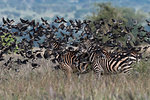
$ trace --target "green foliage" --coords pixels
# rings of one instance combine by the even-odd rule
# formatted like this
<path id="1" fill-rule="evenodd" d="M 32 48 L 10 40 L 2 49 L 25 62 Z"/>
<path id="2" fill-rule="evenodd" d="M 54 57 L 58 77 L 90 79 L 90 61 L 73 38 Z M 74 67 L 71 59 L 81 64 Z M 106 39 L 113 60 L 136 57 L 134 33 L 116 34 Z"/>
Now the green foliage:
<path id="1" fill-rule="evenodd" d="M 134 26 L 133 23 L 135 19 L 137 21 L 139 25 L 142 24 L 142 23 L 146 17 L 146 14 L 144 12 L 140 11 L 135 11 L 135 10 L 131 8 L 121 7 L 115 7 L 110 4 L 112 3 L 107 2 L 109 3 L 96 3 L 95 6 L 97 10 L 95 14 L 94 12 L 91 16 L 88 16 L 87 19 L 89 19 L 93 21 L 98 21 L 102 19 L 104 19 L 106 23 L 103 27 L 103 30 L 106 31 L 107 31 L 107 30 L 109 26 L 106 24 L 110 23 L 108 24 L 113 24 L 112 19 L 115 19 L 117 21 L 121 21 L 123 22 L 122 26 Z M 91 26 L 94 32 L 95 28 L 94 30 L 94 26 L 92 23 Z M 134 34 L 136 31 L 138 30 L 134 31 Z"/>
<path id="2" fill-rule="evenodd" d="M 121 15 L 119 10 L 118 9 L 113 7 L 111 4 L 112 3 L 99 3 L 94 5 L 97 7 L 97 13 L 92 13 L 94 14 L 90 17 L 89 18 L 95 21 L 98 21 L 100 19 L 107 19 L 108 23 L 110 19 L 111 20 L 113 18 L 117 19 L 121 19 Z"/>
<path id="3" fill-rule="evenodd" d="M 140 62 L 134 64 L 133 67 L 135 71 L 141 74 L 146 74 L 144 75 L 149 74 L 150 68 L 149 69 L 150 61 L 141 60 Z"/>
<path id="4" fill-rule="evenodd" d="M 15 43 L 16 44 L 16 39 L 16 37 L 12 36 L 11 33 L 2 33 L 4 34 L 0 36 L 0 41 L 1 47 L 5 47 L 3 48 L 11 46 L 13 46 L 11 45 Z M 13 49 L 13 51 L 10 51 L 9 49 L 8 53 L 12 52 L 16 53 L 18 50 L 19 49 L 17 45 L 16 45 L 15 46 Z"/>
<path id="5" fill-rule="evenodd" d="M 89 19 L 93 21 L 98 22 L 102 19 L 103 19 L 105 23 L 103 24 L 105 25 L 101 25 L 101 31 L 97 33 L 96 32 L 93 22 L 91 25 L 91 27 L 94 33 L 96 33 L 97 38 L 98 37 L 102 37 L 104 42 L 108 40 L 109 39 L 107 35 L 105 35 L 109 30 L 109 25 L 112 25 L 113 27 L 118 26 L 124 29 L 127 34 L 128 32 L 126 29 L 126 25 L 127 27 L 131 27 L 136 28 L 133 31 L 129 32 L 130 38 L 131 36 L 134 42 L 135 41 L 137 32 L 137 27 L 143 23 L 146 17 L 146 14 L 144 12 L 140 11 L 135 11 L 135 10 L 131 8 L 121 7 L 115 7 L 111 5 L 113 4 L 109 3 L 96 3 L 95 6 L 97 10 L 97 12 L 92 14 L 92 15 L 87 17 L 87 19 Z M 119 28 L 117 29 L 115 29 L 111 32 L 114 34 L 118 35 L 123 30 Z M 122 42 L 122 44 L 126 44 L 123 42 L 126 40 L 126 36 L 124 37 L 119 38 L 116 40 Z M 113 19 L 117 20 L 116 21 L 115 25 L 114 22 L 111 20 Z M 134 23 L 135 25 L 134 21 L 137 21 L 137 25 L 135 27 Z M 122 24 L 119 23 L 122 22 Z"/>
<path id="6" fill-rule="evenodd" d="M 0 37 L 1 39 L 2 45 L 5 46 L 10 46 L 11 43 L 15 41 L 14 40 L 11 35 L 12 34 L 6 33 L 5 33 Z"/>
<path id="7" fill-rule="evenodd" d="M 133 19 L 139 21 L 137 22 L 142 23 L 144 20 L 146 16 L 144 13 L 145 12 L 139 11 L 135 11 L 135 10 L 131 8 L 121 7 L 115 7 L 110 4 L 112 3 L 96 3 L 95 5 L 97 9 L 97 11 L 95 14 L 94 12 L 92 16 L 88 16 L 88 19 L 90 19 L 94 21 L 99 21 L 101 19 L 106 19 L 106 21 L 110 23 L 112 19 L 120 20 L 124 21 L 124 25 L 125 24 L 131 25 Z"/>

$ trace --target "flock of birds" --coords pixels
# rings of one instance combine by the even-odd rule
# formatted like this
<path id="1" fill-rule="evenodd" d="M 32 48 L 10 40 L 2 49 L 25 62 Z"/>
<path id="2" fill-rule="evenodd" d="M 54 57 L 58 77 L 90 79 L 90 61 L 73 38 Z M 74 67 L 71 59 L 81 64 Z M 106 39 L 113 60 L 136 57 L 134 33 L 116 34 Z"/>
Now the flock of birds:
<path id="1" fill-rule="evenodd" d="M 33 70 L 41 65 L 34 62 L 38 59 L 49 59 L 54 63 L 58 63 L 58 65 L 52 67 L 56 69 L 62 69 L 69 78 L 73 72 L 74 73 L 81 74 L 86 73 L 92 70 L 100 75 L 105 74 L 126 72 L 131 68 L 130 66 L 132 62 L 137 61 L 137 59 L 142 58 L 142 54 L 149 48 L 150 40 L 150 32 L 148 31 L 142 26 L 135 23 L 131 26 L 126 26 L 123 21 L 119 20 L 112 19 L 109 23 L 105 19 L 101 19 L 96 21 L 86 20 L 76 20 L 78 19 L 66 21 L 63 17 L 56 16 L 55 20 L 50 23 L 42 17 L 41 19 L 41 23 L 34 20 L 29 20 L 20 18 L 20 22 L 16 23 L 14 21 L 7 18 L 2 19 L 3 23 L 0 27 L 0 36 L 2 36 L 6 33 L 10 33 L 4 37 L 6 38 L 10 36 L 15 40 L 9 44 L 11 45 L 0 45 L 0 62 L 4 62 L 2 66 L 8 69 L 12 68 L 13 63 L 20 65 L 24 64 L 31 63 Z M 21 55 L 24 59 L 17 58 L 19 59 L 14 59 L 14 57 L 9 57 L 8 60 L 4 59 L 7 54 L 14 51 L 17 46 L 17 50 L 16 54 Z M 141 44 L 149 44 L 143 48 L 140 47 Z M 0 43 L 5 42 L 10 42 L 8 41 L 3 41 L 0 37 Z M 150 21 L 146 20 L 148 26 L 150 26 Z M 136 36 L 133 36 L 132 32 L 136 32 Z M 146 56 L 145 59 L 150 58 L 150 56 Z M 35 47 L 40 49 L 34 50 Z M 141 49 L 145 50 L 141 52 Z M 19 69 L 15 69 L 16 71 Z"/>

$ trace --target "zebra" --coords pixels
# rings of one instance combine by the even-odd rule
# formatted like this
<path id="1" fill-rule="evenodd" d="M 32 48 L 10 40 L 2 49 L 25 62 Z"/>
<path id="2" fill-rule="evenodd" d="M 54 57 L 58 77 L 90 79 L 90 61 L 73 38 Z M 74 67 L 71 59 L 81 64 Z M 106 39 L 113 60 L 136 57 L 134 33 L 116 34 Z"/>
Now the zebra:
<path id="1" fill-rule="evenodd" d="M 77 73 L 77 75 L 85 73 L 87 70 L 89 64 L 85 61 L 81 61 L 79 56 L 77 54 L 78 51 L 66 51 L 66 53 L 61 55 L 61 53 L 57 58 L 57 60 L 59 64 L 60 69 L 64 72 L 68 79 L 71 79 L 72 75 L 72 73 Z"/>
<path id="2" fill-rule="evenodd" d="M 60 69 L 62 69 L 66 75 L 68 79 L 69 78 L 70 79 L 71 78 L 71 74 L 76 71 L 75 67 L 75 63 L 74 62 L 76 58 L 75 53 L 76 52 L 68 52 L 64 54 L 65 55 L 60 56 L 60 58 L 58 62 L 60 66 Z"/>
<path id="3" fill-rule="evenodd" d="M 90 53 L 89 61 L 91 62 L 92 68 L 93 70 L 96 74 L 99 79 L 101 76 L 102 75 L 107 74 L 105 75 L 112 74 L 125 73 L 129 73 L 130 70 L 133 69 L 131 66 L 132 63 L 137 62 L 138 59 L 141 58 L 141 55 L 136 52 L 133 51 L 129 52 L 116 53 L 115 56 L 110 56 L 112 55 L 105 50 L 103 48 L 102 50 L 92 51 L 94 52 Z"/>

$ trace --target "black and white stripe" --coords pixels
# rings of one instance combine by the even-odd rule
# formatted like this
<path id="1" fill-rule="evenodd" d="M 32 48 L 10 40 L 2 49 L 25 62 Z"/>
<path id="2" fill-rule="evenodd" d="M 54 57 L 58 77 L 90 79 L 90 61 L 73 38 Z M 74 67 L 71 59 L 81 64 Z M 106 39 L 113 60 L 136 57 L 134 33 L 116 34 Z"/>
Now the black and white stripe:
<path id="1" fill-rule="evenodd" d="M 67 52 L 63 55 L 59 56 L 59 58 L 58 62 L 60 66 L 61 69 L 63 70 L 67 77 L 68 78 L 70 79 L 71 78 L 71 74 L 74 73 L 80 74 L 85 73 L 87 68 L 88 68 L 88 63 L 86 62 L 80 62 L 80 60 L 81 59 L 77 58 L 77 54 L 76 53 L 78 52 L 74 51 L 69 51 Z"/>
<path id="2" fill-rule="evenodd" d="M 109 56 L 109 54 L 105 52 L 100 52 L 103 54 L 95 53 L 97 52 L 92 52 L 90 56 L 90 59 L 89 59 L 92 64 L 92 67 L 94 71 L 97 75 L 99 78 L 101 75 L 102 74 L 112 74 L 123 73 L 127 73 L 132 69 L 134 69 L 131 66 L 131 64 L 137 61 L 138 57 L 139 57 L 137 53 L 131 52 L 127 53 L 125 52 L 117 54 L 114 56 L 113 57 Z"/>
<path id="3" fill-rule="evenodd" d="M 67 77 L 67 78 L 71 78 L 71 75 L 74 71 L 75 73 L 75 58 L 76 60 L 75 52 L 68 52 L 63 55 L 61 56 L 60 57 L 58 61 L 59 64 L 61 69 L 63 70 Z"/>

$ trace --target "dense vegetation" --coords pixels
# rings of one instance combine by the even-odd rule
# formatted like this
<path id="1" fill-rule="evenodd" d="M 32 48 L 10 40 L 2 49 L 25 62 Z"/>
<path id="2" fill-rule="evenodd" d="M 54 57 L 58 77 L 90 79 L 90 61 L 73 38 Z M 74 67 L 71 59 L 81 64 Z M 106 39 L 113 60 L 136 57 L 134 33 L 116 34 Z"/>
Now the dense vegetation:
<path id="1" fill-rule="evenodd" d="M 135 23 L 136 20 L 137 24 L 142 24 L 146 18 L 146 13 L 143 12 L 139 10 L 140 11 L 135 11 L 133 8 L 119 7 L 120 6 L 116 7 L 114 6 L 110 3 L 96 3 L 95 5 L 96 9 L 96 13 L 94 13 L 90 16 L 87 18 L 93 21 L 100 21 L 98 20 L 103 19 L 107 20 L 107 23 L 110 23 L 112 19 L 115 19 L 116 21 L 119 20 L 125 22 L 123 23 L 124 25 L 133 26 Z"/>
<path id="2" fill-rule="evenodd" d="M 135 41 L 137 38 L 137 34 L 139 33 L 138 28 L 139 27 L 144 23 L 146 22 L 147 14 L 140 10 L 136 11 L 135 10 L 131 8 L 122 7 L 116 6 L 118 7 L 113 6 L 110 2 L 108 3 L 97 3 L 95 4 L 96 12 L 89 16 L 87 16 L 87 19 L 92 20 L 94 22 L 95 20 L 95 23 L 91 23 L 90 26 L 91 26 L 94 33 L 99 37 L 101 37 L 102 34 L 113 33 L 117 35 L 121 32 L 120 30 L 125 27 L 125 30 L 132 39 L 132 41 Z M 98 22 L 102 22 L 100 21 L 105 20 L 106 24 L 105 22 L 104 24 L 99 26 L 97 24 L 97 27 L 102 27 L 102 28 L 101 32 L 97 32 L 95 31 L 96 29 L 94 28 L 97 23 Z M 109 31 L 110 27 L 113 23 L 120 24 L 121 26 L 121 27 L 117 29 L 118 28 L 114 25 L 113 27 L 116 27 L 116 29 Z M 121 43 L 125 44 L 124 42 L 126 41 L 125 38 L 121 38 L 123 37 L 119 38 L 116 40 L 123 42 Z M 101 38 L 104 38 L 106 40 L 109 38 L 107 37 L 109 36 L 105 35 Z M 145 34 L 144 32 L 143 34 Z"/>

